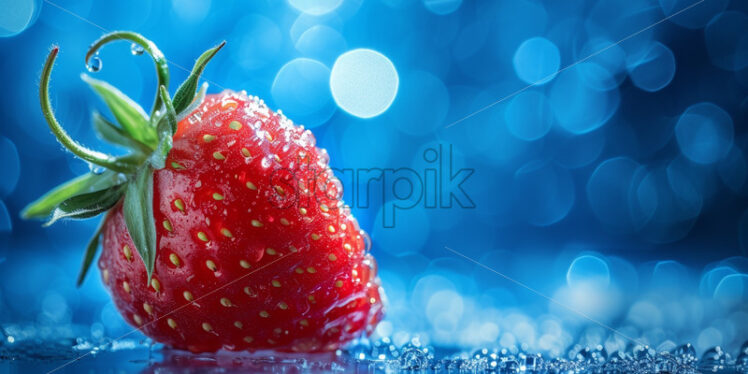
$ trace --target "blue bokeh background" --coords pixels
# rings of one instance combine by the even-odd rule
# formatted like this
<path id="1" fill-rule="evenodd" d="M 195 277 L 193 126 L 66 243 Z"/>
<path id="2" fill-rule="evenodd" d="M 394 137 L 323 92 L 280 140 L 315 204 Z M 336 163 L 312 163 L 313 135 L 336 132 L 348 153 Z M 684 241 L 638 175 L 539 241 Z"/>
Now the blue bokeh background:
<path id="1" fill-rule="evenodd" d="M 36 323 L 45 326 L 88 325 L 92 337 L 117 336 L 129 330 L 113 307 L 95 269 L 80 290 L 74 286 L 83 248 L 98 221 L 68 222 L 43 229 L 39 222 L 21 221 L 18 211 L 52 186 L 88 170 L 88 166 L 60 149 L 41 116 L 36 91 L 41 66 L 51 43 L 61 47 L 52 85 L 52 99 L 59 120 L 77 140 L 103 151 L 122 152 L 99 141 L 90 128 L 90 111 L 105 107 L 79 78 L 87 45 L 108 30 L 134 30 L 155 41 L 171 62 L 172 93 L 200 52 L 222 40 L 229 42 L 203 73 L 213 93 L 225 88 L 248 91 L 312 130 L 335 168 L 431 168 L 424 154 L 438 149 L 458 167 L 474 170 L 462 187 L 474 204 L 472 208 L 426 209 L 422 201 L 410 209 L 397 210 L 394 229 L 382 225 L 399 195 L 392 191 L 353 212 L 370 235 L 389 303 L 388 317 L 376 331 L 402 343 L 413 333 L 436 345 L 464 347 L 498 344 L 560 355 L 575 344 L 604 344 L 609 351 L 622 348 L 630 342 L 449 251 L 445 246 L 648 344 L 662 347 L 690 341 L 700 351 L 719 344 L 733 350 L 748 338 L 748 14 L 747 1 L 707 0 L 679 14 L 697 0 L 499 0 L 495 1 L 427 0 L 225 1 L 195 0 L 63 1 L 2 0 L 0 5 L 14 9 L 0 16 L 0 249 L 0 324 Z M 148 109 L 156 89 L 152 64 L 146 56 L 133 56 L 125 42 L 103 49 L 97 78 L 107 80 Z M 373 84 L 362 98 L 355 96 L 358 79 Z M 356 186 L 341 175 L 350 202 Z M 352 51 L 359 54 L 347 64 L 337 57 Z"/>

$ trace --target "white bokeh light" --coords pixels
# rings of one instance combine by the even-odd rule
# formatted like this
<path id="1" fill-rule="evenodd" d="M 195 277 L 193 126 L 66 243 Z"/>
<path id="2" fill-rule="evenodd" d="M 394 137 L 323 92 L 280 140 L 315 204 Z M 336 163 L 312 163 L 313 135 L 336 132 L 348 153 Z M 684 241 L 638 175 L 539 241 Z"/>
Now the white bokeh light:
<path id="1" fill-rule="evenodd" d="M 172 10 L 176 13 L 180 20 L 189 23 L 199 23 L 204 20 L 209 13 L 211 5 L 211 0 L 172 0 Z"/>
<path id="2" fill-rule="evenodd" d="M 18 0 L 14 1 L 1 1 L 3 12 L 0 13 L 0 37 L 8 37 L 16 35 L 22 32 L 32 24 L 39 9 L 39 4 L 33 0 Z"/>
<path id="3" fill-rule="evenodd" d="M 336 9 L 342 4 L 343 0 L 288 0 L 289 4 L 293 7 L 300 11 L 314 16 L 318 16 L 326 14 Z"/>
<path id="4" fill-rule="evenodd" d="M 364 118 L 375 117 L 388 109 L 394 100 L 398 90 L 399 78 L 394 65 L 388 58 L 376 51 L 368 49 L 355 49 L 340 55 L 335 62 L 330 77 L 330 87 L 334 100 L 341 109 L 357 117 Z"/>

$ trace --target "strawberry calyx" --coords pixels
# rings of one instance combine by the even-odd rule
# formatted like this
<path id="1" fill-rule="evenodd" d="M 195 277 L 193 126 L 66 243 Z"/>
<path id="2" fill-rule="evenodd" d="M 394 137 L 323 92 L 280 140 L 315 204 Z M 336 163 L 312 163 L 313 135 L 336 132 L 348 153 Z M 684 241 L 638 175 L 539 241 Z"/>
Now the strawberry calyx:
<path id="1" fill-rule="evenodd" d="M 150 55 L 155 65 L 158 81 L 156 96 L 150 115 L 131 99 L 110 84 L 82 74 L 81 78 L 102 98 L 116 120 L 116 124 L 97 112 L 92 113 L 93 128 L 103 140 L 126 148 L 130 152 L 122 156 L 114 156 L 90 149 L 75 141 L 55 118 L 49 98 L 49 83 L 52 69 L 59 51 L 59 46 L 52 46 L 41 74 L 39 94 L 42 111 L 51 131 L 62 145 L 79 158 L 93 165 L 103 168 L 104 172 L 90 172 L 60 185 L 27 206 L 21 214 L 24 219 L 47 219 L 45 227 L 64 219 L 86 219 L 108 212 L 122 201 L 123 210 L 127 229 L 151 279 L 156 259 L 156 228 L 153 212 L 153 171 L 165 168 L 165 162 L 171 148 L 178 121 L 194 110 L 203 100 L 208 85 L 204 83 L 198 91 L 199 77 L 207 64 L 223 46 L 223 42 L 200 55 L 188 77 L 178 88 L 173 97 L 168 92 L 169 75 L 168 64 L 163 54 L 153 42 L 136 33 L 125 31 L 118 31 L 104 35 L 92 44 L 85 57 L 87 66 L 100 48 L 112 41 L 123 40 L 129 41 Z M 82 283 L 98 249 L 102 225 L 97 230 L 87 246 L 78 280 L 78 286 Z"/>

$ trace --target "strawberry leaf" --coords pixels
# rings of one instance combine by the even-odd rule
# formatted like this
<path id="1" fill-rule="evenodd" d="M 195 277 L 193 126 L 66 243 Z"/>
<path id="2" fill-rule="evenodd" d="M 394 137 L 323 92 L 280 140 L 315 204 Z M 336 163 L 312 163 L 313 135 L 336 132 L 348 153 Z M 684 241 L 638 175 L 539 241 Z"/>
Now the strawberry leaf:
<path id="1" fill-rule="evenodd" d="M 67 199 L 58 205 L 53 212 L 50 220 L 44 224 L 45 227 L 49 226 L 61 219 L 65 218 L 86 219 L 107 211 L 119 201 L 125 191 L 121 184 L 106 189 L 93 192 L 76 195 Z"/>
<path id="2" fill-rule="evenodd" d="M 156 249 L 157 245 L 156 236 L 156 229 L 153 208 L 153 168 L 148 164 L 146 164 L 138 170 L 134 180 L 128 183 L 124 203 L 123 209 L 126 226 L 138 253 L 144 262 L 149 282 L 155 265 Z"/>
<path id="3" fill-rule="evenodd" d="M 90 240 L 86 248 L 80 272 L 76 284 L 79 288 L 81 286 L 97 252 L 99 245 L 100 238 L 106 219 L 102 219 L 94 235 Z"/>
<path id="4" fill-rule="evenodd" d="M 189 106 L 195 96 L 199 78 L 207 64 L 220 49 L 227 43 L 225 41 L 214 47 L 204 52 L 197 60 L 188 78 L 178 88 L 174 96 L 173 104 L 176 113 L 180 113 Z"/>
<path id="5" fill-rule="evenodd" d="M 159 120 L 157 127 L 157 131 L 159 139 L 158 147 L 148 160 L 155 169 L 160 169 L 164 168 L 166 159 L 173 144 L 172 138 L 177 129 L 177 125 L 176 114 L 167 90 L 164 86 L 159 86 L 159 95 L 163 103 L 164 103 L 165 111 L 164 117 Z"/>
<path id="6" fill-rule="evenodd" d="M 144 110 L 136 103 L 116 88 L 105 82 L 94 79 L 82 73 L 81 78 L 93 88 L 101 97 L 105 102 L 119 123 L 126 132 L 135 139 L 149 146 L 155 148 L 157 141 L 156 133 L 153 128 L 149 126 L 148 117 Z"/>
<path id="7" fill-rule="evenodd" d="M 192 102 L 184 109 L 177 115 L 177 121 L 179 122 L 191 114 L 195 109 L 201 105 L 204 100 L 208 87 L 208 83 L 204 82 L 201 86 Z"/>
<path id="8" fill-rule="evenodd" d="M 78 177 L 62 184 L 53 189 L 35 201 L 31 203 L 21 212 L 21 216 L 25 219 L 38 218 L 45 218 L 51 215 L 57 206 L 64 201 L 76 195 L 107 189 L 123 182 L 118 176 L 118 174 L 111 171 L 106 171 L 100 174 L 89 173 Z"/>
<path id="9" fill-rule="evenodd" d="M 122 129 L 110 122 L 100 114 L 97 112 L 92 113 L 92 120 L 95 131 L 99 134 L 101 138 L 111 143 L 123 146 L 130 149 L 134 149 L 146 154 L 150 153 L 152 150 L 146 145 L 135 139 Z"/>

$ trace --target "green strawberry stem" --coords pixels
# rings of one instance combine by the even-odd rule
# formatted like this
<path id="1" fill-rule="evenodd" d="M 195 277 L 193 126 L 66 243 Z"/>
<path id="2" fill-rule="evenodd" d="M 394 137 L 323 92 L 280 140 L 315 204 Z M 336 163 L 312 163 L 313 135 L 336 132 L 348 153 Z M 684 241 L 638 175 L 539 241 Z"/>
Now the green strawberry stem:
<path id="1" fill-rule="evenodd" d="M 57 120 L 54 115 L 49 98 L 49 82 L 52 69 L 60 48 L 54 45 L 48 56 L 42 72 L 39 93 L 42 111 L 51 131 L 62 145 L 80 158 L 93 164 L 101 166 L 117 172 L 129 173 L 134 172 L 136 164 L 131 160 L 119 158 L 86 148 L 70 137 Z"/>
<path id="2" fill-rule="evenodd" d="M 201 74 L 212 57 L 224 46 L 223 42 L 200 55 L 188 77 L 178 88 L 172 101 L 167 88 L 169 77 L 167 61 L 155 44 L 136 33 L 119 31 L 105 35 L 92 44 L 85 58 L 86 63 L 104 45 L 113 40 L 129 40 L 141 47 L 153 58 L 157 70 L 158 86 L 155 102 L 150 116 L 134 101 L 108 83 L 94 79 L 84 74 L 82 78 L 104 101 L 120 125 L 116 125 L 97 113 L 92 116 L 95 131 L 105 140 L 128 148 L 132 153 L 117 157 L 86 148 L 71 138 L 54 116 L 49 97 L 49 82 L 54 63 L 59 52 L 59 46 L 53 46 L 47 58 L 41 76 L 39 93 L 42 111 L 50 129 L 60 143 L 78 157 L 88 162 L 109 169 L 102 173 L 91 173 L 63 184 L 30 204 L 22 212 L 23 218 L 39 218 L 52 217 L 45 226 L 50 225 L 60 219 L 85 219 L 108 211 L 124 198 L 123 209 L 127 229 L 141 258 L 144 262 L 149 280 L 154 270 L 157 246 L 156 239 L 156 228 L 153 211 L 153 170 L 163 168 L 173 142 L 179 119 L 193 110 L 204 98 L 207 85 L 198 90 L 198 82 Z M 78 280 L 78 286 L 82 282 L 98 249 L 101 232 L 101 225 L 88 245 Z"/>
<path id="3" fill-rule="evenodd" d="M 159 120 L 157 126 L 157 130 L 159 141 L 157 148 L 150 156 L 149 161 L 155 169 L 161 169 L 165 167 L 165 162 L 169 152 L 172 147 L 172 138 L 177 129 L 177 123 L 176 114 L 167 90 L 164 86 L 160 86 L 158 93 L 164 104 L 165 109 L 164 113 L 164 117 Z"/>
<path id="4" fill-rule="evenodd" d="M 133 42 L 143 48 L 145 52 L 151 56 L 155 65 L 158 81 L 158 86 L 164 86 L 168 87 L 170 75 L 169 77 L 168 63 L 163 54 L 154 43 L 141 35 L 133 32 L 125 31 L 116 31 L 107 34 L 95 41 L 90 47 L 85 57 L 85 63 L 88 65 L 90 58 L 96 54 L 100 48 L 111 41 L 126 40 Z M 158 92 L 151 112 L 152 117 L 161 106 L 162 102 Z"/>

